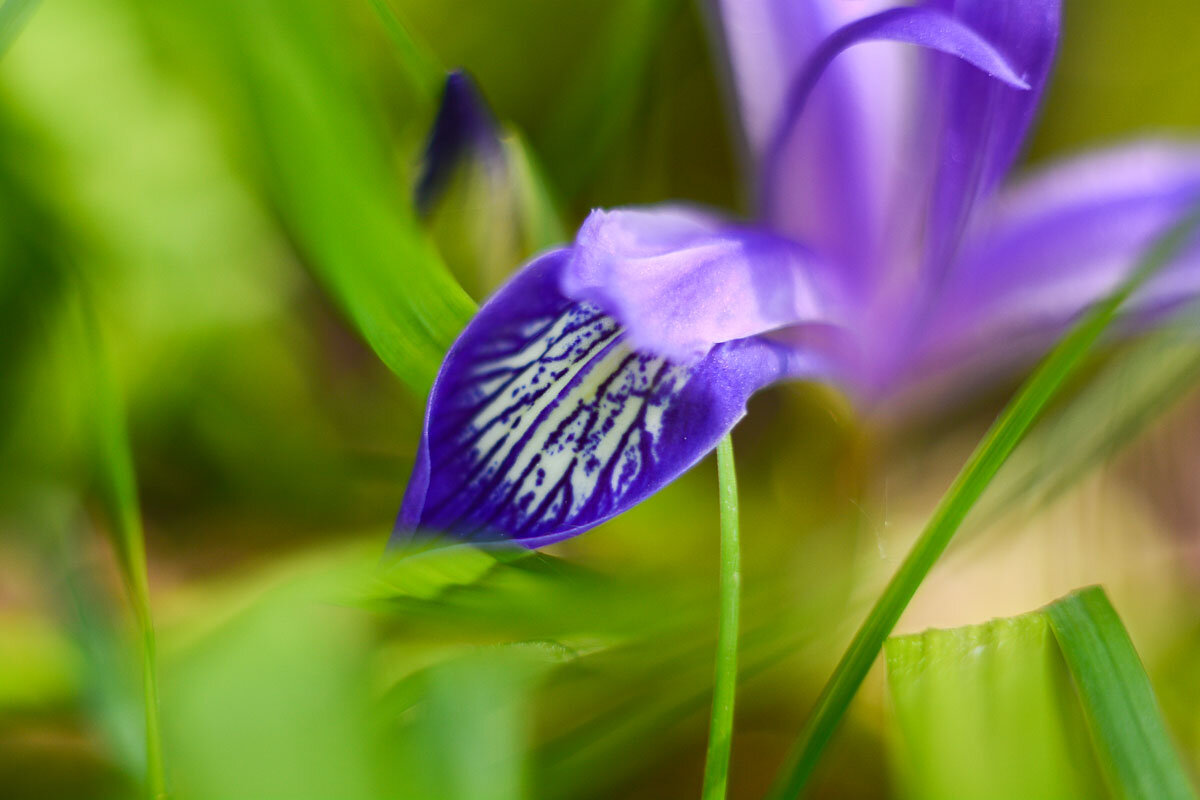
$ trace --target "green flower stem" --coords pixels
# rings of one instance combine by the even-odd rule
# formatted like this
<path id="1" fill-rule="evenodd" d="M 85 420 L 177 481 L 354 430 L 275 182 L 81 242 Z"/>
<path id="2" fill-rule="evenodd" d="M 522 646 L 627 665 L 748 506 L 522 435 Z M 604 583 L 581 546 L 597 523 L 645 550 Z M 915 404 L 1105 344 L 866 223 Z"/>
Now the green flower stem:
<path id="1" fill-rule="evenodd" d="M 717 454 L 721 527 L 720 581 L 720 612 L 712 708 L 702 796 L 704 800 L 721 800 L 725 799 L 730 758 L 738 666 L 738 638 L 741 578 L 737 485 L 731 437 L 727 434 L 718 445 Z"/>
<path id="2" fill-rule="evenodd" d="M 806 785 L 824 749 L 903 611 L 976 502 L 1063 383 L 1077 371 L 1086 355 L 1109 326 L 1127 299 L 1176 256 L 1200 222 L 1200 208 L 1186 215 L 1152 246 L 1129 279 L 1082 317 L 1045 358 L 989 430 L 939 504 L 927 526 L 865 620 L 823 690 L 769 797 L 776 799 L 798 797 Z"/>

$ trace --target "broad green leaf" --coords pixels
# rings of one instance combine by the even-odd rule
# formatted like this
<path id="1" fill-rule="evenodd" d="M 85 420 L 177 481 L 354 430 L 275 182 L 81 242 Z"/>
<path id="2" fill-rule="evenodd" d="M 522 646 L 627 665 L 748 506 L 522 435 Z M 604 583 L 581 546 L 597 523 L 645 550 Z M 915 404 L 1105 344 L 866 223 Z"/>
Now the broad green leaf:
<path id="1" fill-rule="evenodd" d="M 897 733 L 894 760 L 901 790 L 909 797 L 965 800 L 1014 797 L 1067 798 L 1110 796 L 1122 798 L 1196 798 L 1185 770 L 1169 738 L 1155 695 L 1126 631 L 1102 589 L 1093 587 L 1074 593 L 1037 612 L 980 625 L 889 639 L 886 649 L 889 687 Z"/>
<path id="2" fill-rule="evenodd" d="M 901 796 L 926 800 L 1008 800 L 1019 797 L 1052 800 L 1101 796 L 1103 790 L 1089 744 L 1083 717 L 1073 693 L 1070 677 L 1044 612 L 1038 612 L 967 627 L 890 638 L 886 645 L 887 682 L 895 731 L 891 760 Z"/>
<path id="3" fill-rule="evenodd" d="M 166 631 L 164 697 L 171 712 L 163 721 L 177 784 L 199 800 L 235 797 L 348 798 L 434 797 L 455 800 L 528 796 L 526 757 L 531 748 L 529 694 L 548 671 L 575 657 L 575 651 L 546 640 L 479 645 L 461 628 L 455 641 L 421 636 L 421 597 L 402 614 L 388 615 L 386 606 L 357 604 L 355 594 L 378 566 L 377 544 L 357 543 L 336 549 L 322 547 L 297 559 L 273 565 L 203 599 L 217 610 L 200 614 L 201 629 L 183 625 Z M 430 596 L 430 606 L 453 604 L 449 592 L 473 584 L 478 566 L 491 575 L 505 557 L 463 547 L 433 550 L 383 566 L 380 583 L 367 582 L 383 598 L 385 588 L 408 576 L 392 600 L 411 592 Z M 443 584 L 443 571 L 429 567 L 441 563 L 452 578 Z"/>
<path id="4" fill-rule="evenodd" d="M 1091 587 L 1072 594 L 1047 607 L 1046 614 L 1073 677 L 1099 759 L 1113 795 L 1128 800 L 1194 800 L 1197 796 L 1166 730 L 1161 712 L 1148 678 L 1122 622 L 1101 587 Z"/>
<path id="5" fill-rule="evenodd" d="M 1189 213 L 1156 241 L 1125 282 L 1078 320 L 1039 365 L 990 428 L 936 508 L 929 522 L 855 635 L 822 692 L 773 789 L 771 797 L 796 797 L 803 791 L 825 747 L 904 609 L 1002 466 L 1067 380 L 1078 371 L 1088 354 L 1111 324 L 1128 298 L 1177 256 L 1200 221 L 1200 208 Z"/>

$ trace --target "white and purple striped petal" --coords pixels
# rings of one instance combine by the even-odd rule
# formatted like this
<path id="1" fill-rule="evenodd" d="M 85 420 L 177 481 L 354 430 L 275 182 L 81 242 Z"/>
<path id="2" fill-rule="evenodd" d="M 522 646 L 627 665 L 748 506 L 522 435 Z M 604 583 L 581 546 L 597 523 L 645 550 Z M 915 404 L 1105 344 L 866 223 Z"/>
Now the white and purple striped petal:
<path id="1" fill-rule="evenodd" d="M 680 362 L 632 347 L 625 326 L 594 302 L 568 298 L 560 288 L 572 251 L 559 249 L 532 262 L 486 304 L 449 351 L 431 394 L 416 466 L 403 503 L 393 542 L 422 529 L 475 539 L 510 539 L 532 548 L 570 537 L 622 512 L 664 486 L 709 452 L 745 413 L 745 401 L 755 390 L 782 377 L 818 372 L 818 358 L 760 336 L 716 344 L 700 357 Z"/>

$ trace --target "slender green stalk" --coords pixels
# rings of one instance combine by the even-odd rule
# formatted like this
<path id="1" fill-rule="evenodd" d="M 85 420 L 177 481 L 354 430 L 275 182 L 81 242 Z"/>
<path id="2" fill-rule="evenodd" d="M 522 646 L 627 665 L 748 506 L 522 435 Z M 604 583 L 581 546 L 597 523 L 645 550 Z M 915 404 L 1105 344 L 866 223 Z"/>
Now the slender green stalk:
<path id="1" fill-rule="evenodd" d="M 738 638 L 741 579 L 737 483 L 731 436 L 727 435 L 721 440 L 717 450 L 721 529 L 720 578 L 720 611 L 712 708 L 702 796 L 703 800 L 721 800 L 725 799 L 731 748 L 738 667 Z"/>
<path id="2" fill-rule="evenodd" d="M 1200 221 L 1200 210 L 1190 213 L 1155 243 L 1130 278 L 1079 320 L 1046 357 L 994 423 L 938 505 L 930 521 L 868 615 L 823 690 L 769 797 L 774 798 L 799 797 L 811 775 L 821 754 L 897 621 L 917 590 L 987 486 L 1067 378 L 1072 376 L 1127 299 L 1177 254 Z"/>

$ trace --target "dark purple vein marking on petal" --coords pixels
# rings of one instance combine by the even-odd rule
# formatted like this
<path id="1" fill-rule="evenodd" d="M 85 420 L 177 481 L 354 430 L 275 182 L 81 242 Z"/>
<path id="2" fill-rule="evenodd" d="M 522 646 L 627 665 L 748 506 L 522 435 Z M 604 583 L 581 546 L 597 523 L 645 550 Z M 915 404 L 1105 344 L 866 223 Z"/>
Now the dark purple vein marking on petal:
<path id="1" fill-rule="evenodd" d="M 583 521 L 580 515 L 609 514 L 619 505 L 627 488 L 654 463 L 654 448 L 665 402 L 661 390 L 664 375 L 688 373 L 688 369 L 630 349 L 618 324 L 588 303 L 558 307 L 556 318 L 515 321 L 486 341 L 515 338 L 532 330 L 534 337 L 498 356 L 485 345 L 468 352 L 470 367 L 449 384 L 451 407 L 434 428 L 433 460 L 443 479 L 421 515 L 424 521 L 469 537 L 502 531 L 516 538 L 541 534 L 555 527 Z"/>
<path id="2" fill-rule="evenodd" d="M 608 497 L 599 492 L 593 494 L 584 512 L 596 516 L 604 515 L 608 510 L 601 505 L 606 498 L 610 503 L 621 496 L 621 486 L 629 483 L 652 462 L 654 441 L 649 435 L 642 435 L 647 412 L 657 390 L 670 365 L 662 360 L 645 396 L 646 400 L 639 410 L 637 419 L 623 433 L 613 453 L 604 464 L 597 479 L 597 485 L 612 487 L 612 479 L 618 463 L 622 462 L 632 434 L 635 430 L 639 433 L 638 447 L 640 468 L 631 466 L 631 462 L 624 460 L 625 468 L 622 475 L 617 476 L 618 484 Z"/>
<path id="3" fill-rule="evenodd" d="M 468 434 L 458 440 L 452 450 L 443 456 L 443 460 L 452 461 L 469 449 L 496 424 L 509 421 L 513 413 L 537 401 L 554 387 L 554 382 L 570 371 L 570 365 L 564 370 L 550 373 L 551 379 L 542 382 L 541 375 L 546 365 L 572 357 L 574 363 L 589 358 L 593 351 L 603 346 L 621 332 L 614 322 L 580 353 L 573 348 L 568 350 L 566 354 L 558 356 L 549 355 L 553 348 L 561 343 L 566 334 L 554 337 L 548 341 L 540 354 L 514 367 L 514 375 L 489 394 L 475 400 L 468 406 L 448 409 L 445 417 L 437 427 L 436 434 L 440 436 L 444 431 L 462 431 L 470 419 L 481 413 L 524 375 L 533 366 L 539 367 L 532 379 L 531 385 L 542 384 L 539 388 L 515 401 L 497 413 L 481 427 L 468 428 Z M 455 393 L 466 391 L 460 386 L 455 386 Z M 599 319 L 603 315 L 598 315 L 592 319 Z M 484 373 L 489 374 L 496 372 L 492 370 Z M 471 383 L 478 383 L 477 377 Z"/>

